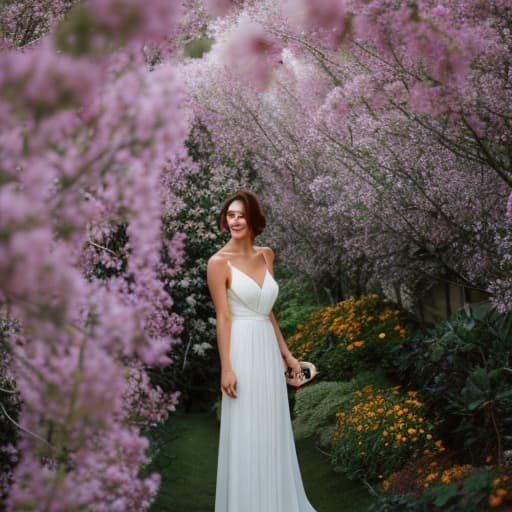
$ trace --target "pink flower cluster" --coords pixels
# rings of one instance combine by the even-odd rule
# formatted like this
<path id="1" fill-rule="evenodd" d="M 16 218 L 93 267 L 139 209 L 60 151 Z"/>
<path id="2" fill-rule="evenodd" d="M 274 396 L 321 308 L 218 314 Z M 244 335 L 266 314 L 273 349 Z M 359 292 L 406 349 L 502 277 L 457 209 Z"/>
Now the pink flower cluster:
<path id="1" fill-rule="evenodd" d="M 434 282 L 445 280 L 488 292 L 500 309 L 512 310 L 508 263 L 510 228 L 507 218 L 507 203 L 511 194 L 510 148 L 512 129 L 509 115 L 512 96 L 510 72 L 512 45 L 510 6 L 502 0 L 480 3 L 475 2 L 368 0 L 325 1 L 283 0 L 281 16 L 267 0 L 210 26 L 215 39 L 235 45 L 241 25 L 254 22 L 280 45 L 280 65 L 272 67 L 273 79 L 260 81 L 245 73 L 247 80 L 261 90 L 233 81 L 223 61 L 214 50 L 200 62 L 186 63 L 187 83 L 197 101 L 196 110 L 212 132 L 216 151 L 242 163 L 249 153 L 262 183 L 263 199 L 272 210 L 274 241 L 286 259 L 308 273 L 331 283 L 335 295 L 357 294 L 373 283 L 399 288 L 407 285 L 417 297 Z M 249 62 L 255 52 L 247 51 Z"/>
<path id="2" fill-rule="evenodd" d="M 144 368 L 169 364 L 169 352 L 181 333 L 181 319 L 170 312 L 172 301 L 164 288 L 166 280 L 176 272 L 182 259 L 183 239 L 178 235 L 170 242 L 163 237 L 161 218 L 173 198 L 160 184 L 177 169 L 165 164 L 170 157 L 181 158 L 189 125 L 184 89 L 175 67 L 167 62 L 150 69 L 142 57 L 141 43 L 156 44 L 173 35 L 179 21 L 179 2 L 154 0 L 144 3 L 126 0 L 80 2 L 67 16 L 41 17 L 40 35 L 54 22 L 57 26 L 25 48 L 16 48 L 17 36 L 0 53 L 0 307 L 22 323 L 22 332 L 9 337 L 14 357 L 13 370 L 22 402 L 20 456 L 8 502 L 9 511 L 33 508 L 56 511 L 82 508 L 89 510 L 145 510 L 158 488 L 159 476 L 140 477 L 140 470 L 147 462 L 147 441 L 130 422 L 162 420 L 175 407 L 178 393 L 167 395 L 151 386 Z M 97 39 L 86 45 L 75 31 L 80 27 Z M 21 2 L 1 13 L 20 13 L 27 4 Z M 16 27 L 21 18 L 10 24 Z"/>
<path id="3" fill-rule="evenodd" d="M 279 41 L 268 33 L 260 24 L 246 18 L 241 20 L 233 34 L 220 50 L 222 58 L 229 69 L 246 83 L 251 84 L 259 90 L 264 90 L 270 81 L 274 68 L 279 64 L 282 47 Z"/>

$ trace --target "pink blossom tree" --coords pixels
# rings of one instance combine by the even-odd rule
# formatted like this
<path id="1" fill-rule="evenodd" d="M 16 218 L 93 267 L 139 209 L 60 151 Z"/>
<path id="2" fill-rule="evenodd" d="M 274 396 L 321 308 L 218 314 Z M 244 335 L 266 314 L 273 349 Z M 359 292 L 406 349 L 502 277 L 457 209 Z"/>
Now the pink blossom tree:
<path id="1" fill-rule="evenodd" d="M 163 183 L 178 169 L 165 163 L 182 154 L 189 123 L 182 81 L 171 62 L 151 58 L 175 36 L 180 14 L 179 2 L 118 0 L 80 2 L 66 13 L 72 2 L 19 2 L 3 7 L 1 28 L 4 39 L 0 57 L 0 313 L 21 323 L 21 330 L 9 336 L 13 375 L 22 406 L 17 423 L 20 430 L 19 461 L 13 475 L 7 506 L 8 510 L 145 510 L 158 488 L 159 475 L 140 476 L 146 461 L 147 440 L 139 433 L 139 421 L 162 420 L 176 405 L 178 393 L 166 394 L 151 385 L 146 369 L 170 363 L 168 353 L 181 332 L 181 319 L 169 311 L 173 302 L 163 287 L 181 265 L 183 239 L 178 235 L 169 241 L 162 233 L 161 218 L 175 200 Z"/>
<path id="2" fill-rule="evenodd" d="M 241 160 L 250 155 L 263 183 L 264 198 L 274 215 L 275 241 L 285 257 L 305 271 L 333 284 L 335 294 L 359 293 L 372 284 L 399 286 L 405 284 L 418 293 L 435 280 L 445 280 L 487 291 L 501 309 L 510 309 L 510 226 L 505 213 L 512 184 L 510 162 L 511 118 L 510 58 L 512 46 L 509 28 L 512 14 L 509 4 L 500 0 L 479 4 L 464 2 L 339 1 L 285 0 L 281 11 L 272 1 L 233 6 L 225 17 L 213 19 L 209 28 L 217 43 L 201 63 L 187 63 L 188 82 L 204 120 L 211 128 L 218 150 Z M 269 59 L 268 45 L 247 44 L 252 32 L 236 29 L 248 19 L 264 28 L 273 48 L 283 48 L 279 56 Z M 251 53 L 245 62 L 257 61 L 240 81 L 237 66 L 226 66 L 230 47 L 245 47 Z M 246 81 L 256 71 L 262 81 Z M 269 85 L 260 93 L 261 83 Z"/>

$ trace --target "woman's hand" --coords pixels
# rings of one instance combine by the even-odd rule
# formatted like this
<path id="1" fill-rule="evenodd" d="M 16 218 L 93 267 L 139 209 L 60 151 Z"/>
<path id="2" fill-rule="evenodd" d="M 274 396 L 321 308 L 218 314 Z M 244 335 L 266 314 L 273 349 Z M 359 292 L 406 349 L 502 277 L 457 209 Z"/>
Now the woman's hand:
<path id="1" fill-rule="evenodd" d="M 232 370 L 223 370 L 221 374 L 221 390 L 227 395 L 232 398 L 236 398 L 237 396 L 236 390 L 237 382 L 236 376 Z"/>
<path id="2" fill-rule="evenodd" d="M 292 369 L 293 375 L 296 376 L 300 374 L 301 370 L 300 364 L 298 360 L 290 353 L 285 358 L 285 369 L 289 368 L 288 367 Z"/>

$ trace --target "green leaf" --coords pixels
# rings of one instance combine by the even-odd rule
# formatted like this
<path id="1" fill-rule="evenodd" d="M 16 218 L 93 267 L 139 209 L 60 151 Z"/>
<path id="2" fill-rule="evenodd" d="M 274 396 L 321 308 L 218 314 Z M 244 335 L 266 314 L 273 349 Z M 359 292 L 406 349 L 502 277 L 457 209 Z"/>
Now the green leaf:
<path id="1" fill-rule="evenodd" d="M 476 409 L 485 407 L 487 405 L 493 401 L 479 400 L 477 400 L 467 405 L 467 408 L 472 411 L 476 410 Z"/>
<path id="2" fill-rule="evenodd" d="M 497 400 L 501 400 L 508 397 L 512 396 L 512 389 L 508 389 L 508 390 L 500 392 L 501 393 L 496 394 L 495 399 Z"/>
<path id="3" fill-rule="evenodd" d="M 457 495 L 457 489 L 452 485 L 441 488 L 442 489 L 439 493 L 434 503 L 436 506 L 441 507 L 445 506 L 451 499 Z"/>

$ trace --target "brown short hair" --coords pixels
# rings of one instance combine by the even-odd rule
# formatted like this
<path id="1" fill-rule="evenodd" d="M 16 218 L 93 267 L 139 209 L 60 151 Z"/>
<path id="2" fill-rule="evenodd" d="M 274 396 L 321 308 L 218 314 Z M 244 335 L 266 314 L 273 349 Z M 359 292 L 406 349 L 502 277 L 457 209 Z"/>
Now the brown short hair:
<path id="1" fill-rule="evenodd" d="M 221 231 L 228 232 L 227 215 L 228 209 L 231 203 L 237 200 L 241 201 L 244 204 L 246 217 L 248 225 L 254 236 L 256 236 L 262 233 L 266 225 L 266 220 L 263 214 L 258 200 L 255 194 L 247 190 L 241 190 L 228 197 L 223 204 L 218 220 L 218 224 Z"/>

